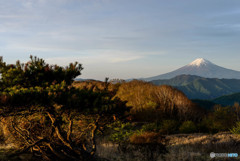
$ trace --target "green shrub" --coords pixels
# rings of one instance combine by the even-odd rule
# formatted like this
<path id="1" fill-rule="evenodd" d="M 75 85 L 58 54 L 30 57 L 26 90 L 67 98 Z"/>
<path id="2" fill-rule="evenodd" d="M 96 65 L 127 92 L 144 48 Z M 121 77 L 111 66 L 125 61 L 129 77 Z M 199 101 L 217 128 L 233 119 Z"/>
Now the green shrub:
<path id="1" fill-rule="evenodd" d="M 235 126 L 231 129 L 230 130 L 231 133 L 236 134 L 240 134 L 240 122 L 237 122 L 236 125 L 237 126 Z"/>
<path id="2" fill-rule="evenodd" d="M 169 134 L 176 133 L 176 132 L 178 128 L 178 122 L 174 120 L 163 120 L 162 125 L 161 123 L 161 127 L 159 131 L 159 132 L 163 134 Z"/>
<path id="3" fill-rule="evenodd" d="M 149 124 L 144 124 L 141 129 L 143 132 L 155 132 L 160 130 L 161 128 L 159 124 L 155 123 L 147 123 Z"/>
<path id="4" fill-rule="evenodd" d="M 235 125 L 236 119 L 236 115 L 231 107 L 225 107 L 218 106 L 214 107 L 213 111 L 209 113 L 208 114 L 205 118 L 204 117 L 198 127 L 201 132 L 205 132 L 216 133 L 222 131 L 229 131 L 229 128 L 233 127 Z"/>
<path id="5" fill-rule="evenodd" d="M 121 121 L 118 121 L 114 123 L 109 126 L 109 128 L 113 130 L 113 131 L 110 135 L 109 140 L 115 142 L 123 142 L 128 141 L 130 136 L 134 133 L 133 128 L 133 127 L 130 122 L 126 123 L 122 123 Z"/>
<path id="6" fill-rule="evenodd" d="M 212 123 L 209 119 L 203 118 L 203 120 L 200 120 L 202 121 L 198 123 L 197 126 L 198 131 L 204 133 L 208 133 L 212 131 L 210 131 L 212 124 Z"/>
<path id="7" fill-rule="evenodd" d="M 230 127 L 231 127 L 235 124 L 236 118 L 235 114 L 234 113 L 232 108 L 230 107 L 223 107 L 219 106 L 214 109 L 214 112 L 212 117 L 213 121 L 213 128 L 214 128 L 219 131 L 228 131 Z"/>
<path id="8" fill-rule="evenodd" d="M 190 121 L 186 121 L 184 122 L 183 122 L 181 126 L 179 128 L 179 132 L 182 133 L 191 133 L 196 132 L 197 129 L 195 124 L 193 123 L 195 122 Z"/>

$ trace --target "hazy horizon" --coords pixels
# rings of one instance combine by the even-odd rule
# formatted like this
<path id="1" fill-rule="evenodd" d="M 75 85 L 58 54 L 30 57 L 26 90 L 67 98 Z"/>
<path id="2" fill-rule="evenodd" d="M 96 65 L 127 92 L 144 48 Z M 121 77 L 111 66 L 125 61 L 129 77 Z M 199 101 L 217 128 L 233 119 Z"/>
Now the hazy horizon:
<path id="1" fill-rule="evenodd" d="M 220 66 L 235 70 L 240 71 L 239 55 L 240 25 L 240 1 L 214 0 L 210 1 L 204 0 L 181 1 L 175 0 L 166 1 L 162 0 L 134 0 L 130 1 L 122 0 L 94 0 L 90 1 L 86 0 L 49 0 L 12 0 L 14 1 L 0 0 L 0 54 L 7 63 L 13 63 L 17 60 L 24 62 L 28 61 L 30 54 L 45 59 L 48 63 L 53 64 L 66 65 L 71 62 L 77 61 L 83 64 L 84 69 L 81 78 L 86 78 L 102 80 L 106 77 L 128 79 L 154 76 L 172 71 L 189 63 L 198 58 L 204 58 Z"/>

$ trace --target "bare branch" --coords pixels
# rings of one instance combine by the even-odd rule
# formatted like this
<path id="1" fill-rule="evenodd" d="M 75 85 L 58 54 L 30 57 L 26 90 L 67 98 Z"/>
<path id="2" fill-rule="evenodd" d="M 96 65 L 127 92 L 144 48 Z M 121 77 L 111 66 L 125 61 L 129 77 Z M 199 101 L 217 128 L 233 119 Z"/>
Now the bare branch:
<path id="1" fill-rule="evenodd" d="M 69 116 L 69 122 L 67 135 L 67 139 L 70 143 L 71 139 L 71 136 L 73 123 L 73 121 Z"/>
<path id="2" fill-rule="evenodd" d="M 96 150 L 96 142 L 95 138 L 96 134 L 99 124 L 98 123 L 100 119 L 100 116 L 98 115 L 92 130 L 91 136 L 92 144 L 92 149 L 90 154 L 93 155 L 95 154 Z"/>
<path id="3" fill-rule="evenodd" d="M 72 150 L 73 149 L 69 142 L 65 140 L 61 133 L 59 128 L 56 122 L 56 120 L 53 115 L 49 112 L 47 112 L 47 114 L 49 117 L 52 123 L 52 127 L 53 126 L 58 137 L 64 145 L 68 147 Z"/>

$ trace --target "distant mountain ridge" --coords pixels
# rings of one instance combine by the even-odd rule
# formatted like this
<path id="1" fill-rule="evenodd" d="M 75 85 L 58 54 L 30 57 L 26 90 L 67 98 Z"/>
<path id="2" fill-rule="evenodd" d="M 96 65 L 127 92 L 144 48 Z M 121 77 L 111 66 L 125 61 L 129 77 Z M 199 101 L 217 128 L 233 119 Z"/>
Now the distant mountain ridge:
<path id="1" fill-rule="evenodd" d="M 229 95 L 225 95 L 212 100 L 213 102 L 219 104 L 227 106 L 228 105 L 234 105 L 234 103 L 239 103 L 240 105 L 240 92 L 238 93 L 231 94 Z"/>
<path id="2" fill-rule="evenodd" d="M 182 91 L 188 98 L 193 99 L 213 99 L 221 96 L 235 93 L 240 92 L 240 80 L 238 79 L 228 79 L 208 78 L 204 78 L 199 76 L 191 75 L 181 75 L 175 77 L 171 79 L 156 80 L 150 81 L 152 83 L 156 85 L 170 85 Z"/>
<path id="3" fill-rule="evenodd" d="M 73 79 L 76 81 L 100 81 L 98 80 L 92 79 L 88 79 L 78 78 Z"/>
<path id="4" fill-rule="evenodd" d="M 203 77 L 208 78 L 217 78 L 236 79 L 240 79 L 240 71 L 237 71 L 221 67 L 203 58 L 198 58 L 192 62 L 178 69 L 168 73 L 160 75 L 147 78 L 143 78 L 143 80 L 148 81 L 163 79 L 169 79 L 175 77 L 179 75 L 187 74 L 188 75 L 194 75 Z"/>

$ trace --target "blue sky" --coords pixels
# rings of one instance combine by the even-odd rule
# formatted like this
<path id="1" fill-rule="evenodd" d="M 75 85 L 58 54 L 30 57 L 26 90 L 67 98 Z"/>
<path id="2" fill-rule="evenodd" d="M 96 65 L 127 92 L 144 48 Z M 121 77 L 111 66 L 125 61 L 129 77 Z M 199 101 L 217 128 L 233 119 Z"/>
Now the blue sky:
<path id="1" fill-rule="evenodd" d="M 240 1 L 236 0 L 0 0 L 0 54 L 7 63 L 13 63 L 18 59 L 24 62 L 28 61 L 30 54 L 46 59 L 47 62 L 53 64 L 66 65 L 71 62 L 77 61 L 83 64 L 84 69 L 81 78 L 90 78 L 103 80 L 105 77 L 116 78 L 132 78 L 147 77 L 162 74 L 173 70 L 189 63 L 195 59 L 201 57 L 205 58 L 218 65 L 240 71 L 240 44 Z"/>

